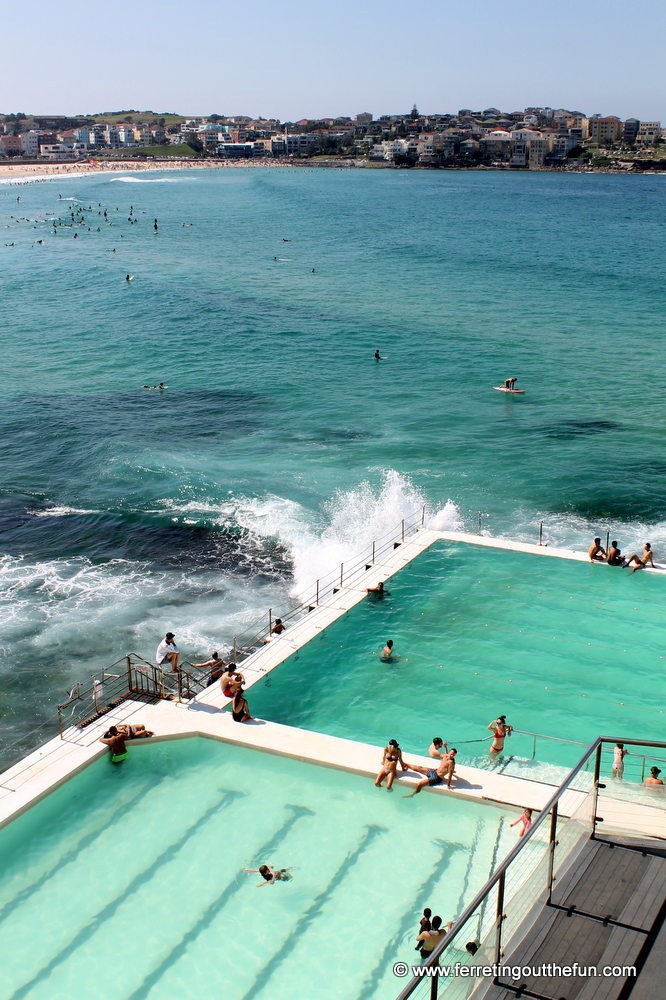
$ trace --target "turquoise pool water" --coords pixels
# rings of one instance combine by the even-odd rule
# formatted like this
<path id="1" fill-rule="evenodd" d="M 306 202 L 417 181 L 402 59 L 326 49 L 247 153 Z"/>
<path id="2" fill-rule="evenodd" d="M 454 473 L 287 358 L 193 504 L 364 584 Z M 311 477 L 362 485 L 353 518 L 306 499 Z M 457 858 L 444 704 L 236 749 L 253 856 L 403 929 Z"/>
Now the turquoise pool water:
<path id="1" fill-rule="evenodd" d="M 250 691 L 252 714 L 270 720 L 381 745 L 395 736 L 408 751 L 424 753 L 432 737 L 439 734 L 467 758 L 486 753 L 490 743 L 467 742 L 488 737 L 487 724 L 501 713 L 518 729 L 589 743 L 598 735 L 663 739 L 663 705 L 657 693 L 666 662 L 666 580 L 659 576 L 570 561 L 439 542 L 389 581 L 390 598 L 364 601 Z M 551 741 L 538 741 L 537 757 L 558 765 L 574 764 L 583 749 Z M 507 753 L 531 758 L 533 739 L 515 734 L 507 744 Z M 400 660 L 382 664 L 378 654 L 389 637 Z"/>
<path id="2" fill-rule="evenodd" d="M 1 1000 L 181 1000 L 195 996 L 201 1000 L 284 1000 L 317 995 L 322 1000 L 392 1000 L 401 984 L 390 972 L 394 960 L 412 961 L 415 934 L 422 908 L 427 905 L 448 920 L 458 914 L 487 878 L 493 864 L 516 840 L 501 809 L 428 794 L 406 801 L 399 787 L 391 794 L 375 789 L 369 779 L 205 740 L 194 739 L 131 748 L 129 760 L 117 767 L 102 759 L 0 832 L 0 921 Z M 242 873 L 265 862 L 294 869 L 293 881 L 256 889 L 261 877 Z"/>

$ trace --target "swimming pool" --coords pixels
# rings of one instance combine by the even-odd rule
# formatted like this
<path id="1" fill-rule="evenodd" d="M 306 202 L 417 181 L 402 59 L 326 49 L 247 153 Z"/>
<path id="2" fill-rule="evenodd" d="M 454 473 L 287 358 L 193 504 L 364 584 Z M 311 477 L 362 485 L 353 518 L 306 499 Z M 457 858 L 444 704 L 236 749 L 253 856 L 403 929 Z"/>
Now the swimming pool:
<path id="1" fill-rule="evenodd" d="M 436 544 L 389 581 L 390 598 L 365 600 L 250 690 L 251 712 L 265 719 L 380 745 L 395 736 L 407 751 L 424 753 L 433 736 L 440 735 L 470 762 L 487 767 L 487 725 L 501 713 L 518 729 L 589 744 L 597 735 L 662 738 L 664 717 L 657 691 L 666 662 L 666 579 L 645 571 L 629 576 L 628 570 L 443 541 Z M 553 741 L 538 741 L 537 757 L 554 765 L 553 778 L 559 784 L 563 770 L 579 758 L 583 748 Z M 507 752 L 522 758 L 532 758 L 533 738 L 515 735 L 507 743 Z M 389 637 L 399 658 L 391 663 L 380 662 L 379 653 Z"/>
<path id="2" fill-rule="evenodd" d="M 390 971 L 395 959 L 412 962 L 419 915 L 427 904 L 447 921 L 460 913 L 516 838 L 502 809 L 429 793 L 406 801 L 399 785 L 392 794 L 375 789 L 369 779 L 201 738 L 130 747 L 130 758 L 118 767 L 103 758 L 0 831 L 0 947 L 2 1000 L 57 1000 L 74 997 L 98 1000 L 214 1000 L 282 1000 L 313 995 L 332 1000 L 392 1000 L 402 984 Z M 263 863 L 294 868 L 292 881 L 255 889 L 261 877 L 242 873 Z"/>

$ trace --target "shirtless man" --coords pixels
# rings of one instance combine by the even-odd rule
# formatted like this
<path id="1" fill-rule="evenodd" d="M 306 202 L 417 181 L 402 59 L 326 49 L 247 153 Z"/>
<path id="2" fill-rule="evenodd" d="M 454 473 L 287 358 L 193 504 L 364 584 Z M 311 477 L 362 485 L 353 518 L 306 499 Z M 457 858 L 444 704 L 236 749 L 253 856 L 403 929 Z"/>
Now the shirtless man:
<path id="1" fill-rule="evenodd" d="M 426 786 L 436 786 L 442 784 L 447 778 L 447 788 L 451 789 L 451 780 L 453 776 L 455 768 L 455 756 L 458 751 L 454 748 L 443 756 L 436 770 L 416 765 L 408 765 L 409 770 L 425 775 L 425 778 L 418 782 L 414 791 L 409 795 L 403 797 L 407 798 L 412 797 L 417 794 Z"/>
<path id="2" fill-rule="evenodd" d="M 243 675 L 237 672 L 236 664 L 229 664 L 226 670 L 220 678 L 220 685 L 224 696 L 228 698 L 232 698 L 236 690 L 244 685 L 245 681 Z"/>
<path id="3" fill-rule="evenodd" d="M 199 664 L 191 664 L 194 669 L 201 670 L 207 668 L 211 668 L 209 677 L 208 686 L 220 678 L 223 672 L 223 668 L 229 665 L 221 658 L 220 658 L 217 651 L 213 651 L 210 660 Z"/>
<path id="4" fill-rule="evenodd" d="M 444 741 L 439 737 L 435 737 L 430 745 L 428 753 L 431 758 L 438 759 L 442 759 L 448 751 L 448 747 L 445 741 Z"/>
<path id="5" fill-rule="evenodd" d="M 442 939 L 443 939 L 451 925 L 441 928 L 442 919 L 439 915 L 432 918 L 432 924 L 431 929 L 423 932 L 417 936 L 417 941 L 421 943 L 421 953 L 424 958 L 428 958 Z"/>
<path id="6" fill-rule="evenodd" d="M 125 743 L 125 736 L 119 732 L 115 726 L 111 726 L 108 731 L 108 736 L 100 737 L 100 742 L 108 745 L 111 753 L 111 761 L 115 763 L 119 762 L 127 758 L 128 754 Z"/>
<path id="7" fill-rule="evenodd" d="M 601 541 L 600 537 L 596 537 L 588 552 L 589 557 L 591 561 L 597 561 L 604 562 L 606 555 L 605 551 L 601 545 Z"/>
<path id="8" fill-rule="evenodd" d="M 626 560 L 622 556 L 616 540 L 612 540 L 608 553 L 608 564 L 610 565 L 623 567 L 626 563 Z"/>
<path id="9" fill-rule="evenodd" d="M 385 596 L 390 596 L 390 592 L 386 591 L 384 587 L 384 582 L 380 581 L 376 587 L 372 588 L 366 588 L 366 594 L 368 595 L 372 594 L 379 599 L 383 598 Z"/>
<path id="10" fill-rule="evenodd" d="M 634 561 L 636 564 L 633 569 L 631 575 L 639 569 L 646 568 L 649 563 L 654 569 L 653 555 L 650 542 L 645 542 L 642 558 L 636 554 L 632 554 L 626 562 L 627 567 Z"/>
<path id="11" fill-rule="evenodd" d="M 655 766 L 650 768 L 650 777 L 644 780 L 644 784 L 652 793 L 664 794 L 664 782 L 658 777 L 661 772 L 660 769 Z"/>

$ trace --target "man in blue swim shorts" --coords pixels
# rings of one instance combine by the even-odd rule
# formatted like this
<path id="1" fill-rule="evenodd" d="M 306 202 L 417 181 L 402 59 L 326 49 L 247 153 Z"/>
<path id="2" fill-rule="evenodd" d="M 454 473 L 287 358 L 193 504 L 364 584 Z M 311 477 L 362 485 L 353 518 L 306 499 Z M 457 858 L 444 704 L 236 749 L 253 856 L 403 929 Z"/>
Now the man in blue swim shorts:
<path id="1" fill-rule="evenodd" d="M 442 784 L 447 778 L 447 788 L 451 789 L 451 781 L 455 767 L 455 756 L 458 751 L 454 748 L 443 756 L 436 770 L 432 768 L 428 768 L 418 765 L 408 765 L 409 770 L 425 775 L 424 779 L 418 782 L 414 790 L 411 794 L 403 797 L 412 797 L 417 794 L 426 786 L 436 786 Z"/>

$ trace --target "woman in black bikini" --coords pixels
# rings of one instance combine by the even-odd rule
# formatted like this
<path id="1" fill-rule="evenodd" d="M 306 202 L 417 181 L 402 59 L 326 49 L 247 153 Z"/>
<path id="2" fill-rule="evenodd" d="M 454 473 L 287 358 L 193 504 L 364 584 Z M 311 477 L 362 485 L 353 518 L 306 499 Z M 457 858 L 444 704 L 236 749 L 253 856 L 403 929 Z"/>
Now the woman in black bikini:
<path id="1" fill-rule="evenodd" d="M 242 687 L 238 687 L 234 694 L 232 702 L 232 717 L 235 722 L 241 722 L 252 721 L 252 717 L 249 712 L 249 706 Z"/>

